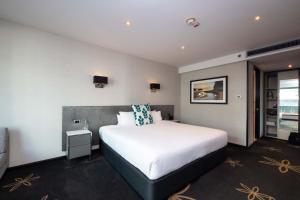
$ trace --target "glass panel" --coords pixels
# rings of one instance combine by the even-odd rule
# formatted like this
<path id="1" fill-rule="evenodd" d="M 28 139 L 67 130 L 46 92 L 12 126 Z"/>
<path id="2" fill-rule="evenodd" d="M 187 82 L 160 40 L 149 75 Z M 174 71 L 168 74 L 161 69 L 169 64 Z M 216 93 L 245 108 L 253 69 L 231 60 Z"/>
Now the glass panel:
<path id="1" fill-rule="evenodd" d="M 290 79 L 288 80 L 280 80 L 280 88 L 289 88 L 294 87 L 298 88 L 298 83 L 299 85 L 298 81 L 299 83 L 298 79 Z"/>
<path id="2" fill-rule="evenodd" d="M 280 80 L 279 103 L 279 127 L 284 129 L 288 129 L 292 131 L 297 131 L 298 129 L 298 103 L 299 99 L 298 90 L 298 84 L 299 80 L 297 79 L 289 79 L 287 80 Z"/>

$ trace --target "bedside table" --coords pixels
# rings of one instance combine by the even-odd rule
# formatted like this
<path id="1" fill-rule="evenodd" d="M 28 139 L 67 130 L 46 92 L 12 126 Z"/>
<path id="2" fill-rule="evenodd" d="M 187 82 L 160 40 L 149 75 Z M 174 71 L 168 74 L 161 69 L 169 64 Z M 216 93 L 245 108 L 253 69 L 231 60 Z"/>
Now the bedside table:
<path id="1" fill-rule="evenodd" d="M 67 138 L 67 158 L 70 159 L 71 159 L 88 155 L 91 157 L 92 143 L 92 132 L 88 130 L 77 130 L 73 131 L 68 131 L 66 132 Z"/>

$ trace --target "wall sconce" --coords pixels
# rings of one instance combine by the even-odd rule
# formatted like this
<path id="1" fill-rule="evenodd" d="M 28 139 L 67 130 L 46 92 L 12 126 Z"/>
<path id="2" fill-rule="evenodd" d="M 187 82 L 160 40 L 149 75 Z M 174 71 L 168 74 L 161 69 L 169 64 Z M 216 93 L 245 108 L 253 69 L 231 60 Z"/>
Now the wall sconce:
<path id="1" fill-rule="evenodd" d="M 150 83 L 150 86 L 151 92 L 157 92 L 155 91 L 160 90 L 160 84 L 158 83 Z"/>
<path id="2" fill-rule="evenodd" d="M 94 83 L 96 88 L 103 88 L 107 83 L 108 85 L 108 77 L 98 76 L 94 76 L 93 79 L 93 83 Z"/>

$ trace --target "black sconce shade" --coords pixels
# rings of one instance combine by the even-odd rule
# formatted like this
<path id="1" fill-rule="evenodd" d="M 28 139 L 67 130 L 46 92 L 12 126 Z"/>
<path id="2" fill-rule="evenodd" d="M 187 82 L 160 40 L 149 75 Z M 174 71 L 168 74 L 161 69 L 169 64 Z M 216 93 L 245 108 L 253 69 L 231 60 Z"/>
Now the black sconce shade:
<path id="1" fill-rule="evenodd" d="M 150 87 L 151 91 L 155 91 L 160 89 L 160 84 L 158 83 L 150 83 Z"/>
<path id="2" fill-rule="evenodd" d="M 94 76 L 93 79 L 93 83 L 94 83 L 96 88 L 103 88 L 105 84 L 108 84 L 108 77 L 98 76 Z"/>

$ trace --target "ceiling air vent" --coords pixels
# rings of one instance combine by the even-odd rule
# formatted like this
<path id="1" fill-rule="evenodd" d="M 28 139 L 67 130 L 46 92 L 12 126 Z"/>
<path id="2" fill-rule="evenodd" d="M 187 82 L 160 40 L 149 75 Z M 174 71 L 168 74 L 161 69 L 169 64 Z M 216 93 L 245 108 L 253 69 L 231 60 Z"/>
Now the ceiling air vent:
<path id="1" fill-rule="evenodd" d="M 200 24 L 195 17 L 191 17 L 187 19 L 186 20 L 187 25 L 191 26 L 195 28 L 197 28 Z"/>
<path id="2" fill-rule="evenodd" d="M 260 54 L 262 54 L 270 52 L 284 49 L 297 46 L 300 45 L 300 39 L 296 39 L 298 40 L 295 40 L 287 42 L 274 45 L 265 47 L 264 48 L 256 49 L 252 50 L 247 52 L 247 55 L 248 57 L 253 56 Z"/>

